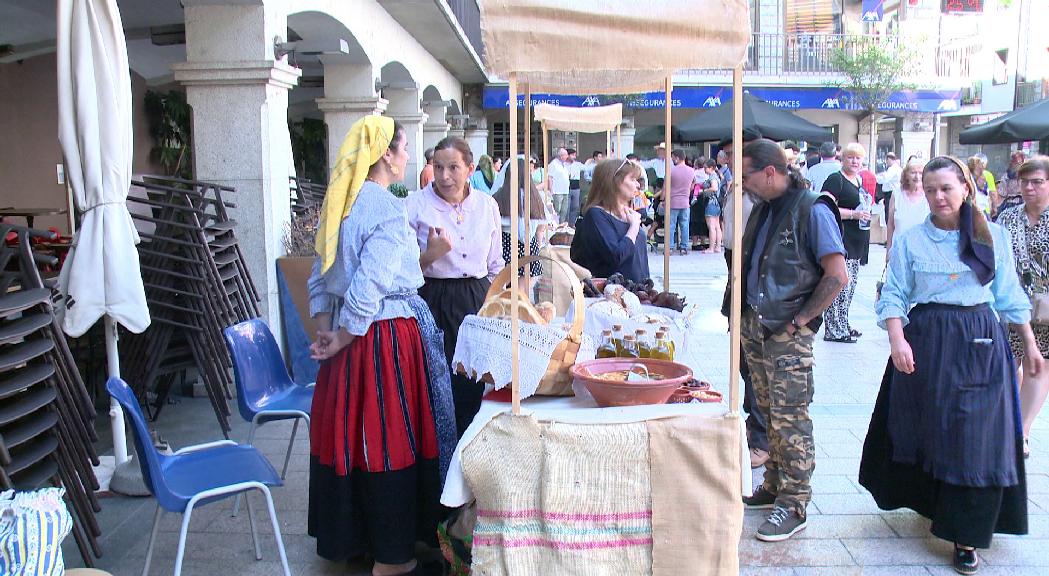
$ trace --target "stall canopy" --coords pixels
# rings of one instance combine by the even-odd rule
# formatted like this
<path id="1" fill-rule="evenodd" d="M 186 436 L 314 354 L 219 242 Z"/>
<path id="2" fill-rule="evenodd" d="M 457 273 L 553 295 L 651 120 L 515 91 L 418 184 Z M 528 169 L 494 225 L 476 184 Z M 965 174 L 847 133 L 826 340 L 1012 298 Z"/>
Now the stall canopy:
<path id="1" fill-rule="evenodd" d="M 780 109 L 761 99 L 748 93 L 743 94 L 743 130 L 773 140 L 792 140 L 818 142 L 831 141 L 833 137 L 831 130 L 819 126 L 786 110 Z M 677 126 L 683 141 L 698 142 L 713 141 L 731 137 L 733 128 L 733 117 L 732 100 L 728 100 L 716 108 L 699 113 Z"/>
<path id="2" fill-rule="evenodd" d="M 988 122 L 970 127 L 959 134 L 960 144 L 1002 144 L 1044 139 L 1049 138 L 1049 99 L 1045 99 L 1016 110 Z"/>
<path id="3" fill-rule="evenodd" d="M 621 94 L 663 89 L 666 136 L 670 136 L 672 74 L 683 69 L 733 69 L 734 93 L 742 93 L 742 68 L 751 34 L 749 0 L 668 0 L 643 4 L 613 0 L 597 0 L 569 5 L 561 0 L 479 0 L 486 66 L 491 74 L 508 79 L 511 110 L 516 110 L 519 83 L 525 88 L 524 125 L 528 130 L 532 91 L 572 94 Z M 513 413 L 520 414 L 520 393 L 517 385 L 519 332 L 518 277 L 511 274 L 511 345 L 513 356 Z M 730 375 L 738 373 L 739 325 L 741 298 L 738 282 L 733 287 Z M 511 195 L 511 237 L 517 241 L 519 208 L 517 195 Z M 517 156 L 517 113 L 510 113 L 510 157 Z M 732 266 L 734 278 L 741 274 L 740 240 L 737 236 Z M 730 376 L 730 404 L 735 413 L 738 388 L 735 376 Z M 664 247 L 664 286 L 668 287 L 670 254 L 668 242 Z M 517 174 L 517 163 L 511 163 L 510 178 L 514 188 L 524 175 Z M 511 268 L 518 269 L 518 251 L 511 249 Z M 670 187 L 671 169 L 668 155 L 664 186 Z M 739 202 L 743 191 L 737 181 L 732 192 Z M 742 163 L 741 145 L 735 147 L 735 162 Z M 740 211 L 733 215 L 738 229 L 743 227 Z M 718 18 L 694 18 L 693 14 L 717 14 Z M 733 136 L 741 140 L 739 125 Z M 530 138 L 524 138 L 527 153 Z"/>
<path id="4" fill-rule="evenodd" d="M 534 120 L 545 124 L 548 129 L 590 133 L 611 131 L 616 129 L 622 121 L 622 104 L 615 104 L 606 106 L 582 108 L 576 107 L 564 107 L 546 103 L 541 103 L 534 106 Z"/>
<path id="5" fill-rule="evenodd" d="M 640 4 L 615 0 L 594 0 L 572 4 L 561 0 L 479 0 L 485 48 L 485 60 L 490 72 L 505 79 L 516 72 L 518 81 L 534 92 L 593 94 L 633 93 L 661 89 L 667 76 L 677 70 L 693 68 L 731 68 L 745 59 L 751 30 L 748 0 L 668 0 Z M 695 14 L 717 14 L 717 18 L 695 18 Z"/>

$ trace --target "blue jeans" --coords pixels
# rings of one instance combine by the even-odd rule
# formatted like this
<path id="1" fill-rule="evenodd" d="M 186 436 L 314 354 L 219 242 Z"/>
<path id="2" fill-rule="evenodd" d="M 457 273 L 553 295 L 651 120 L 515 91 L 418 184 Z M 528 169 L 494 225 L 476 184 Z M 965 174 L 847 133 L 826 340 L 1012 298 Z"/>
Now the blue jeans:
<path id="1" fill-rule="evenodd" d="M 679 209 L 670 209 L 670 235 L 669 242 L 672 249 L 688 250 L 691 248 L 689 240 L 689 229 L 690 207 Z"/>

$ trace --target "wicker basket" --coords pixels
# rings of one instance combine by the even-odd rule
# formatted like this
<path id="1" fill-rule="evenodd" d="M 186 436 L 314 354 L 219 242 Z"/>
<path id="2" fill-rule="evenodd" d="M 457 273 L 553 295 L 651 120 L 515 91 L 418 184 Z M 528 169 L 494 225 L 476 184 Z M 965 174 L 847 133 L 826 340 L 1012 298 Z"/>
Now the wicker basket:
<path id="1" fill-rule="evenodd" d="M 541 381 L 535 395 L 550 396 L 572 396 L 572 377 L 570 370 L 575 363 L 582 339 L 585 316 L 584 296 L 581 283 L 576 279 L 575 273 L 562 263 L 546 257 L 538 256 L 530 256 L 519 259 L 519 266 L 523 267 L 537 260 L 544 260 L 560 267 L 572 279 L 572 285 L 574 314 L 567 336 L 555 349 L 551 356 L 546 372 Z M 505 290 L 510 283 L 512 270 L 510 266 L 506 266 L 493 281 L 485 299 L 485 305 Z"/>

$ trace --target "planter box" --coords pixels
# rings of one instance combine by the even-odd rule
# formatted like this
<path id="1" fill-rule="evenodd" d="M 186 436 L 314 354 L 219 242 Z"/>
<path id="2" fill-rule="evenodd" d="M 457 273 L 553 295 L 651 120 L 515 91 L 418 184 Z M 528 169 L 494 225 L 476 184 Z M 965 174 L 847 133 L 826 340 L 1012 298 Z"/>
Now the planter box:
<path id="1" fill-rule="evenodd" d="M 320 364 L 309 357 L 309 346 L 316 332 L 314 322 L 309 313 L 309 302 L 307 282 L 311 272 L 314 257 L 282 257 L 277 259 L 277 271 L 286 362 L 293 379 L 298 384 L 305 385 L 315 382 Z"/>

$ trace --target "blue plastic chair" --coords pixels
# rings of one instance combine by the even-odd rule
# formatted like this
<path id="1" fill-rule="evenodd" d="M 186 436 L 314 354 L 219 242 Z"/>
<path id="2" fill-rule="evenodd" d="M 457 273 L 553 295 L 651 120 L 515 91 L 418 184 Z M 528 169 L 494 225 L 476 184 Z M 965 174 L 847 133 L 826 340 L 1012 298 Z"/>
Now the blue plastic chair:
<path id="1" fill-rule="evenodd" d="M 295 419 L 280 478 L 285 479 L 300 418 L 309 427 L 314 387 L 297 385 L 290 377 L 277 344 L 266 323 L 259 319 L 253 319 L 225 328 L 224 337 L 232 360 L 237 391 L 238 408 L 242 418 L 251 423 L 246 443 L 251 446 L 257 428 L 267 422 L 280 420 Z M 233 516 L 237 514 L 239 507 L 239 496 L 234 506 Z"/>
<path id="2" fill-rule="evenodd" d="M 142 576 L 148 576 L 153 551 L 163 511 L 183 513 L 174 573 L 177 576 L 181 574 L 188 528 L 194 508 L 251 490 L 259 490 L 264 495 L 285 576 L 291 575 L 271 493 L 269 487 L 283 485 L 271 463 L 256 449 L 225 440 L 186 447 L 170 455 L 160 453 L 152 443 L 145 420 L 135 396 L 126 383 L 119 378 L 110 378 L 106 387 L 111 396 L 119 402 L 132 428 L 140 467 L 147 487 L 157 500 L 158 505 L 146 555 Z M 250 499 L 247 500 L 248 516 L 257 561 L 262 559 Z"/>

